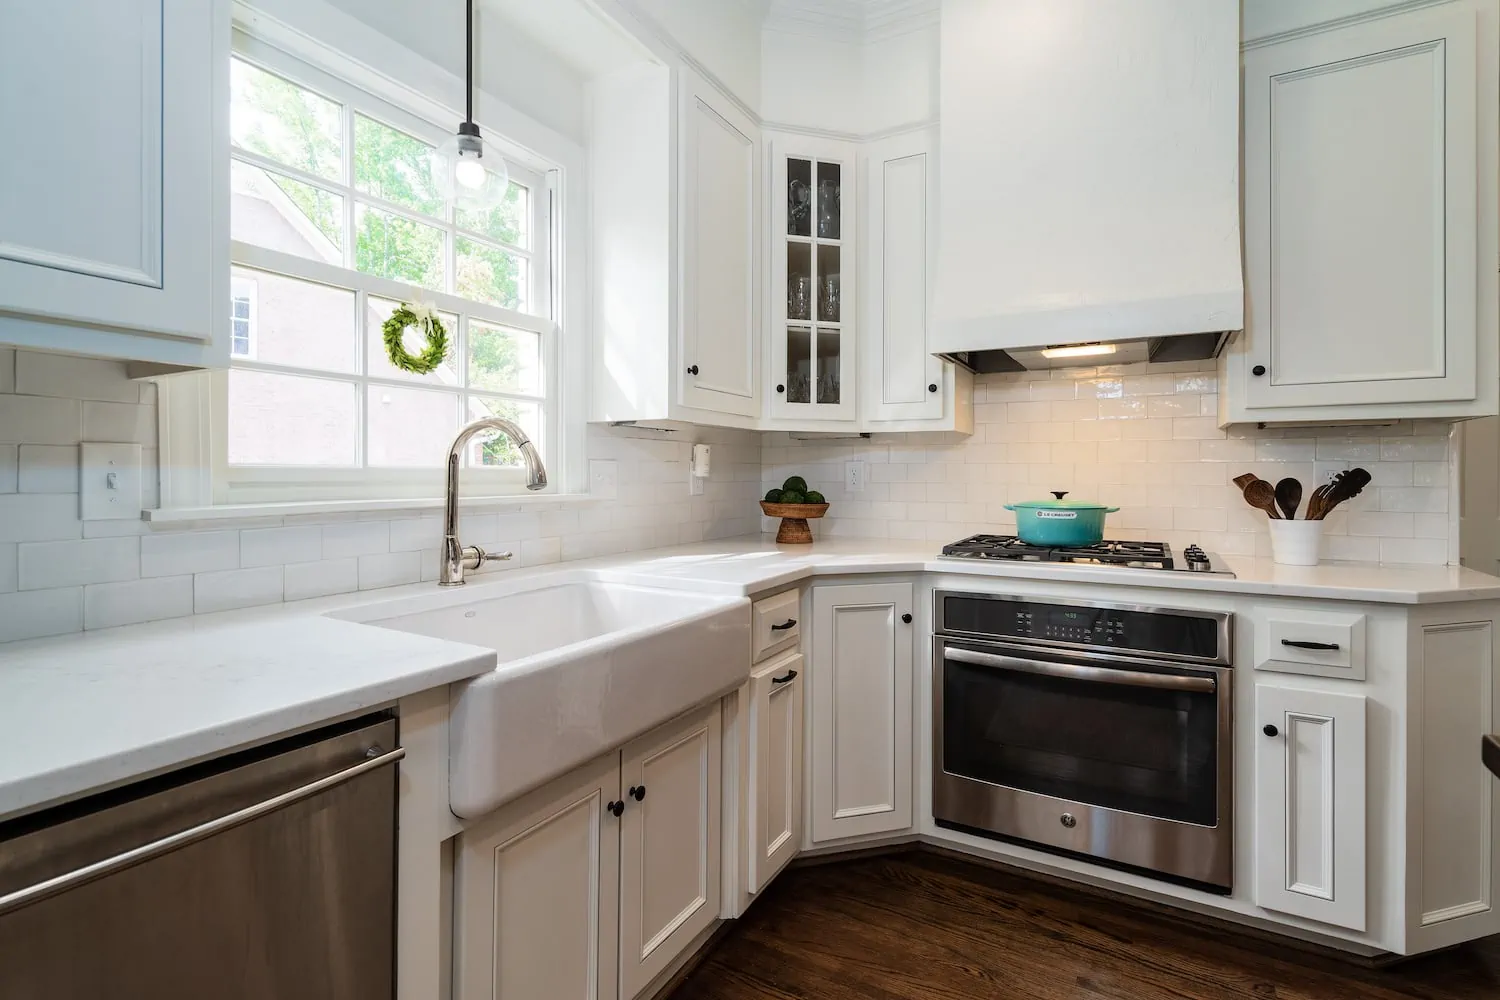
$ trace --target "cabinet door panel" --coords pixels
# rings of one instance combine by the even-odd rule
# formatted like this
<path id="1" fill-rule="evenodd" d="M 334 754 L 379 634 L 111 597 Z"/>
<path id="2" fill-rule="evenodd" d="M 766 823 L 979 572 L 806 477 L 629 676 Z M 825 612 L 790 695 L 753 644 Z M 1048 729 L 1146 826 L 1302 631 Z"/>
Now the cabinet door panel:
<path id="1" fill-rule="evenodd" d="M 626 807 L 621 823 L 621 928 L 620 933 L 621 997 L 633 997 L 650 983 L 703 931 L 716 921 L 720 908 L 720 708 L 716 705 L 650 733 L 624 748 L 621 779 Z M 638 798 L 631 789 L 642 790 Z"/>
<path id="2" fill-rule="evenodd" d="M 8 4 L 0 15 L 0 93 L 23 96 L 6 104 L 7 155 L 0 157 L 0 299 L 10 313 L 97 325 L 206 342 L 222 335 L 228 300 L 228 5 L 222 0 L 78 0 L 66 3 Z M 61 324 L 49 330 L 37 323 L 17 330 L 17 341 L 46 348 L 154 359 L 149 343 L 133 355 L 127 345 L 99 343 L 100 335 L 76 333 Z M 162 359 L 199 357 L 180 343 L 162 346 Z"/>
<path id="3" fill-rule="evenodd" d="M 684 405 L 720 412 L 752 416 L 759 414 L 755 360 L 759 329 L 759 312 L 755 281 L 757 236 L 756 199 L 758 148 L 755 126 L 694 76 L 684 71 L 682 125 L 684 151 L 682 223 L 684 232 L 682 361 Z"/>
<path id="4" fill-rule="evenodd" d="M 869 420 L 941 419 L 944 409 L 942 363 L 928 351 L 929 302 L 937 173 L 932 135 L 921 131 L 872 143 L 866 157 L 870 229 L 868 237 L 868 292 L 865 325 L 867 330 L 870 386 L 867 411 Z"/>
<path id="5" fill-rule="evenodd" d="M 1366 927 L 1365 816 L 1365 696 L 1336 694 L 1257 684 L 1255 726 L 1274 726 L 1277 734 L 1258 733 L 1256 758 L 1256 858 L 1255 903 L 1262 907 L 1361 931 Z"/>
<path id="6" fill-rule="evenodd" d="M 1251 50 L 1245 54 L 1247 273 L 1251 303 L 1249 362 L 1266 370 L 1247 381 L 1247 405 L 1254 407 L 1458 400 L 1476 397 L 1477 303 L 1477 138 L 1476 23 L 1474 11 L 1456 8 L 1412 12 Z"/>
<path id="7" fill-rule="evenodd" d="M 455 882 L 456 923 L 456 1000 L 615 1000 L 617 983 L 619 822 L 606 808 L 618 798 L 619 756 L 612 754 L 505 807 L 466 831 L 460 839 Z"/>
<path id="8" fill-rule="evenodd" d="M 752 736 L 749 817 L 751 855 L 749 860 L 748 889 L 758 893 L 795 855 L 800 844 L 802 788 L 802 734 L 803 728 L 802 691 L 804 664 L 801 654 L 790 655 L 757 670 L 751 681 L 751 730 Z"/>
<path id="9" fill-rule="evenodd" d="M 902 831 L 912 825 L 912 777 L 913 631 L 900 617 L 912 611 L 913 589 L 909 583 L 819 587 L 814 592 L 814 637 L 812 673 L 812 841 L 819 842 L 853 836 Z"/>

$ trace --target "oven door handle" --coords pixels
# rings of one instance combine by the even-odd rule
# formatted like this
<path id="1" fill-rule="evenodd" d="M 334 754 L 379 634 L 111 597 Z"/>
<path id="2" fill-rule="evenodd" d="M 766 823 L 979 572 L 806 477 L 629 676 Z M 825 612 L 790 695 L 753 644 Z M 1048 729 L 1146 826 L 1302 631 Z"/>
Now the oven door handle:
<path id="1" fill-rule="evenodd" d="M 1141 672 L 1101 667 L 1025 659 L 963 648 L 945 646 L 942 653 L 946 659 L 975 665 L 1089 682 L 1097 682 L 1149 688 L 1213 693 L 1217 687 L 1216 680 L 1211 677 Z"/>

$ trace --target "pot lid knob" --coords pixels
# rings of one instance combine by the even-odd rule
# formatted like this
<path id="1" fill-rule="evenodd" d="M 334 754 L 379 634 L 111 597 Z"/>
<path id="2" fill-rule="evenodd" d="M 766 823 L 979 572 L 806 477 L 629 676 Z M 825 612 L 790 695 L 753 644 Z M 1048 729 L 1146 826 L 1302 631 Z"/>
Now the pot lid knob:
<path id="1" fill-rule="evenodd" d="M 1068 491 L 1050 491 L 1057 500 L 1062 500 L 1066 496 Z"/>

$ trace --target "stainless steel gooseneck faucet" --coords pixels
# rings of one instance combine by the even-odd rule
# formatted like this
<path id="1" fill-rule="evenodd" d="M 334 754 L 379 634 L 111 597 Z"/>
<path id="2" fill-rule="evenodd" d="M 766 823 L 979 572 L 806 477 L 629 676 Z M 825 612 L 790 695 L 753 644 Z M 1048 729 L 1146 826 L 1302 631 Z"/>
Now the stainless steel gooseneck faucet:
<path id="1" fill-rule="evenodd" d="M 523 430 L 512 421 L 496 417 L 487 417 L 470 423 L 458 433 L 447 456 L 444 525 L 444 538 L 439 581 L 439 586 L 457 586 L 465 584 L 465 570 L 478 568 L 488 559 L 509 559 L 513 555 L 507 552 L 490 556 L 477 546 L 463 546 L 457 535 L 457 502 L 460 455 L 467 444 L 475 435 L 487 430 L 496 430 L 506 435 L 521 453 L 527 470 L 527 489 L 535 491 L 547 487 L 546 469 L 537 450 Z"/>

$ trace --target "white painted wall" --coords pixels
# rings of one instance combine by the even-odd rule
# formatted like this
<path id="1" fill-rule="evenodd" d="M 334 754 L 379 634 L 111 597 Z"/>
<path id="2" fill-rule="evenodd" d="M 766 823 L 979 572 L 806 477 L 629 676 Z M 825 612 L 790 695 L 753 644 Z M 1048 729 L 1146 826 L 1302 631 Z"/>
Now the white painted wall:
<path id="1" fill-rule="evenodd" d="M 759 112 L 762 72 L 759 41 L 762 23 L 768 10 L 768 0 L 629 0 L 626 7 L 635 7 L 723 84 L 742 102 Z"/>
<path id="2" fill-rule="evenodd" d="M 540 42 L 499 11 L 481 7 L 475 11 L 477 41 L 475 75 L 479 87 L 518 110 L 583 145 L 586 138 L 584 80 Z M 464 5 L 460 3 L 434 3 L 423 0 L 327 0 L 330 4 L 461 78 L 464 71 Z M 336 46 L 338 39 L 322 39 Z"/>
<path id="3" fill-rule="evenodd" d="M 932 120 L 938 115 L 938 31 L 935 24 L 873 38 L 836 38 L 767 27 L 761 34 L 762 75 L 761 116 L 769 123 L 865 135 Z"/>

